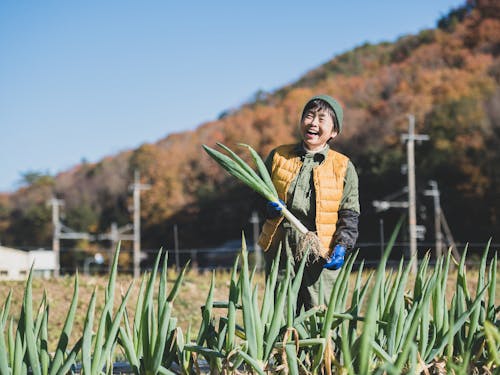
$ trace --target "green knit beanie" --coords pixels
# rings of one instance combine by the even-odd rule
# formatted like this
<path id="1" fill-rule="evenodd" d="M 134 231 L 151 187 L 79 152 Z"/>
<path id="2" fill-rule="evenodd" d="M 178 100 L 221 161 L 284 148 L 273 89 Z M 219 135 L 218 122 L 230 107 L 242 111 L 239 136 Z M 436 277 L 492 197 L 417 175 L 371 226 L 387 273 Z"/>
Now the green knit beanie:
<path id="1" fill-rule="evenodd" d="M 338 123 L 338 134 L 340 134 L 342 130 L 343 122 L 343 110 L 339 102 L 332 97 L 331 96 L 322 94 L 323 95 L 318 95 L 311 98 L 308 102 L 308 103 L 314 100 L 319 99 L 324 101 L 329 104 L 332 108 L 336 116 Z"/>

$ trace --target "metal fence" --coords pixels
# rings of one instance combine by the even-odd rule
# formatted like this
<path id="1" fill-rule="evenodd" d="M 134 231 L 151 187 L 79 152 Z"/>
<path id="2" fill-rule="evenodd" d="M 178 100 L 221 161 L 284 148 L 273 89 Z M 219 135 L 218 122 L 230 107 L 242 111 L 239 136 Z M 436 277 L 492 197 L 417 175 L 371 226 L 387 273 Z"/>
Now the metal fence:
<path id="1" fill-rule="evenodd" d="M 201 271 L 231 269 L 238 254 L 241 250 L 240 246 L 233 246 L 204 248 L 182 249 L 177 250 L 165 248 L 164 252 L 168 254 L 168 267 L 182 268 L 188 261 L 191 268 Z M 78 269 L 80 273 L 105 274 L 108 270 L 112 253 L 110 249 L 103 249 L 99 251 L 99 257 L 95 257 L 97 253 L 82 249 L 61 249 L 61 274 L 72 274 Z M 376 242 L 370 243 L 359 243 L 356 247 L 358 251 L 357 263 L 363 261 L 366 267 L 376 267 L 384 251 L 384 245 Z M 466 246 L 468 251 L 467 264 L 471 265 L 478 264 L 481 256 L 487 245 L 486 243 L 470 243 L 468 244 L 457 244 L 457 253 L 462 254 Z M 408 257 L 409 242 L 400 242 L 393 245 L 388 264 L 393 265 L 399 264 L 400 260 Z M 132 249 L 122 249 L 120 253 L 120 261 L 119 272 L 133 274 L 132 257 Z M 158 249 L 143 249 L 141 253 L 141 272 L 151 269 L 159 251 Z M 434 243 L 419 243 L 418 250 L 419 260 L 429 251 L 431 255 L 431 264 L 434 258 Z M 489 249 L 492 256 L 500 247 L 500 243 L 491 243 Z M 250 262 L 254 262 L 255 253 L 253 246 L 248 247 Z"/>

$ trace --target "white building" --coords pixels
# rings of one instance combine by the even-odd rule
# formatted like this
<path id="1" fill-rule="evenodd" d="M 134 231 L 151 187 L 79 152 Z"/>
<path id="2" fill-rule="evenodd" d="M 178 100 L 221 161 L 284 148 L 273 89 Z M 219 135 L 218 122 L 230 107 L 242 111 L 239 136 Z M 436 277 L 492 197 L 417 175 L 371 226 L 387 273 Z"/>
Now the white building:
<path id="1" fill-rule="evenodd" d="M 54 251 L 41 249 L 32 251 L 26 251 L 0 246 L 0 279 L 17 280 L 21 280 L 26 279 L 32 266 L 33 266 L 33 276 L 44 277 L 49 277 L 53 275 L 56 265 Z"/>

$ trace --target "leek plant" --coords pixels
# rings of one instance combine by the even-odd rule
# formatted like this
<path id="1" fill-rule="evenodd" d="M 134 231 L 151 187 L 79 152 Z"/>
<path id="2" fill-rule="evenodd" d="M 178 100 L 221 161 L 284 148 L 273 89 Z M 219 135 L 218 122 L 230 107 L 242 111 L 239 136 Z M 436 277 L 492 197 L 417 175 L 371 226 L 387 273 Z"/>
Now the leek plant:
<path id="1" fill-rule="evenodd" d="M 134 373 L 138 375 L 164 374 L 173 373 L 167 369 L 177 360 L 177 349 L 175 345 L 179 333 L 176 324 L 176 320 L 172 315 L 173 302 L 177 296 L 187 268 L 189 263 L 185 265 L 175 282 L 170 292 L 167 295 L 167 263 L 168 255 L 165 254 L 159 282 L 159 288 L 155 308 L 154 291 L 162 250 L 157 256 L 152 272 L 143 276 L 135 309 L 134 323 L 131 328 L 128 311 L 125 312 L 124 324 L 120 328 L 119 342 L 123 348 L 127 359 Z"/>
<path id="2" fill-rule="evenodd" d="M 292 374 L 327 374 L 331 373 L 354 374 L 413 374 L 433 372 L 466 373 L 482 368 L 491 371 L 498 369 L 500 345 L 498 311 L 495 284 L 497 269 L 497 256 L 492 257 L 488 268 L 488 247 L 484 252 L 479 269 L 475 291 L 469 291 L 466 275 L 466 251 L 457 266 L 457 281 L 453 297 L 449 306 L 446 301 L 446 285 L 451 276 L 449 272 L 453 259 L 450 250 L 445 257 L 441 257 L 431 267 L 429 253 L 419 262 L 414 281 L 410 273 L 414 259 L 407 262 L 401 261 L 395 270 L 387 271 L 387 261 L 401 221 L 393 234 L 377 269 L 366 276 L 362 264 L 352 278 L 357 253 L 350 255 L 340 271 L 330 294 L 323 304 L 306 311 L 297 311 L 296 298 L 302 275 L 302 269 L 292 278 L 289 266 L 278 282 L 276 260 L 266 281 L 262 299 L 258 298 L 258 289 L 253 283 L 253 274 L 249 270 L 245 243 L 243 238 L 239 278 L 235 275 L 236 263 L 231 278 L 231 290 L 228 302 L 213 302 L 213 285 L 203 309 L 203 324 L 196 344 L 187 349 L 195 352 L 207 359 L 211 373 L 226 373 L 248 371 L 260 374 L 282 372 Z M 215 307 L 227 309 L 227 317 L 221 317 L 218 325 L 213 313 Z M 241 309 L 240 321 L 236 321 L 234 311 Z"/>
<path id="3" fill-rule="evenodd" d="M 205 303 L 201 306 L 202 316 L 202 321 L 195 341 L 184 345 L 184 350 L 193 355 L 189 356 L 184 355 L 184 359 L 191 362 L 190 368 L 195 368 L 199 373 L 202 357 L 206 362 L 210 373 L 231 373 L 241 365 L 242 360 L 236 356 L 237 352 L 241 346 L 237 339 L 244 337 L 244 329 L 236 324 L 236 316 L 242 307 L 238 304 L 240 292 L 237 276 L 239 257 L 236 257 L 230 278 L 229 298 L 227 302 L 214 301 L 215 281 L 215 275 L 213 272 L 209 291 Z M 227 309 L 227 316 L 220 315 L 218 325 L 214 316 L 216 309 Z"/>
<path id="4" fill-rule="evenodd" d="M 55 353 L 50 353 L 48 347 L 48 326 L 49 308 L 45 292 L 37 312 L 33 310 L 32 285 L 33 269 L 32 267 L 25 285 L 23 301 L 17 327 L 14 333 L 14 321 L 12 317 L 7 328 L 11 299 L 11 292 L 7 297 L 0 315 L 0 373 L 16 375 L 21 374 L 27 374 L 29 370 L 32 374 L 41 375 L 60 375 L 68 373 L 74 365 L 81 346 L 81 339 L 71 348 L 67 345 L 71 335 L 78 297 L 78 277 L 75 276 L 74 291 L 66 319 L 61 332 Z"/>
<path id="5" fill-rule="evenodd" d="M 179 369 L 179 373 L 183 375 L 190 375 L 193 364 L 192 352 L 191 352 L 184 347 L 190 341 L 191 335 L 191 325 L 190 323 L 185 334 L 183 332 L 179 327 L 176 330 L 176 341 L 177 357 L 178 361 L 177 364 Z"/>
<path id="6" fill-rule="evenodd" d="M 200 362 L 199 357 L 204 357 L 212 373 L 221 373 L 223 366 L 222 360 L 225 356 L 223 352 L 223 338 L 226 328 L 220 321 L 218 331 L 215 326 L 216 322 L 213 316 L 214 302 L 215 278 L 214 272 L 212 274 L 211 283 L 207 297 L 204 304 L 201 308 L 202 320 L 195 343 L 190 343 L 184 346 L 184 349 L 193 353 L 192 359 L 192 363 L 195 368 L 199 368 Z"/>
<path id="7" fill-rule="evenodd" d="M 293 319 L 300 282 L 307 257 L 302 258 L 294 283 L 291 276 L 291 264 L 289 260 L 284 274 L 281 281 L 278 280 L 279 258 L 275 259 L 272 266 L 270 275 L 266 281 L 266 285 L 262 299 L 259 296 L 259 291 L 254 282 L 254 271 L 250 273 L 246 243 L 243 236 L 240 258 L 241 264 L 239 277 L 237 274 L 239 258 L 236 259 L 231 275 L 228 301 L 213 301 L 214 279 L 202 310 L 202 322 L 196 343 L 184 346 L 186 350 L 195 352 L 207 360 L 211 373 L 229 373 L 235 371 L 245 363 L 246 367 L 260 374 L 278 369 L 280 362 L 280 353 L 284 353 L 283 348 L 277 348 L 277 342 L 284 337 L 294 337 L 285 333 L 287 326 L 292 331 Z M 227 310 L 226 316 L 221 316 L 217 325 L 213 312 L 215 308 Z M 291 347 L 284 345 L 289 358 L 292 354 Z M 238 324 L 236 320 L 239 310 L 242 321 Z M 297 362 L 293 359 L 288 362 L 296 366 Z M 259 301 L 263 302 L 259 310 Z"/>
<path id="8" fill-rule="evenodd" d="M 107 374 L 112 372 L 117 343 L 117 339 L 122 318 L 125 312 L 125 308 L 133 286 L 133 282 L 131 282 L 115 314 L 113 314 L 114 296 L 120 248 L 119 244 L 114 256 L 107 286 L 105 292 L 105 304 L 98 320 L 98 328 L 96 334 L 93 331 L 95 315 L 96 293 L 95 289 L 93 293 L 88 307 L 83 331 L 81 355 L 82 359 L 81 373 L 87 375 Z"/>
<path id="9" fill-rule="evenodd" d="M 280 338 L 282 339 L 286 329 L 291 327 L 295 311 L 300 284 L 307 257 L 303 257 L 300 264 L 295 277 L 296 283 L 293 282 L 291 261 L 287 258 L 285 272 L 279 281 L 278 277 L 280 250 L 272 265 L 269 277 L 266 282 L 261 309 L 258 308 L 258 287 L 253 287 L 250 281 L 248 259 L 245 241 L 243 239 L 241 256 L 242 260 L 240 278 L 239 282 L 243 317 L 244 340 L 242 348 L 238 351 L 238 355 L 257 372 L 272 371 L 276 361 L 276 344 Z"/>
<path id="10" fill-rule="evenodd" d="M 48 334 L 49 306 L 45 293 L 36 314 L 33 308 L 32 281 L 33 274 L 31 269 L 25 287 L 23 301 L 17 329 L 14 333 L 12 318 L 6 333 L 11 297 L 11 293 L 5 302 L 0 315 L 0 373 L 13 375 L 30 373 L 38 375 L 60 375 L 72 373 L 77 366 L 76 360 L 81 359 L 81 373 L 95 375 L 112 371 L 117 336 L 125 306 L 130 295 L 132 284 L 130 286 L 118 309 L 117 313 L 113 316 L 114 292 L 117 270 L 119 247 L 115 254 L 111 273 L 109 277 L 105 298 L 105 305 L 100 318 L 97 333 L 93 332 L 96 297 L 96 290 L 92 295 L 87 312 L 82 335 L 73 347 L 68 347 L 78 302 L 78 294 L 79 284 L 77 274 L 75 278 L 72 300 L 60 335 L 55 353 L 50 353 L 48 347 Z"/>
<path id="11" fill-rule="evenodd" d="M 492 323 L 488 321 L 485 321 L 484 326 L 484 332 L 486 339 L 487 343 L 488 357 L 487 362 L 485 367 L 488 368 L 497 367 L 495 368 L 500 368 L 500 328 L 497 327 Z"/>

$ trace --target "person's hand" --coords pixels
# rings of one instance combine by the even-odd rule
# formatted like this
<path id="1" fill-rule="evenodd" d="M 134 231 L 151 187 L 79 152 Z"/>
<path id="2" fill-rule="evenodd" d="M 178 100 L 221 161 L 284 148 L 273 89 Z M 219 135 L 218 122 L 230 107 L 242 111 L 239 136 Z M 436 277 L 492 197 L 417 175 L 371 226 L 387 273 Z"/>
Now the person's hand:
<path id="1" fill-rule="evenodd" d="M 334 248 L 331 256 L 327 259 L 325 265 L 322 267 L 331 270 L 336 270 L 340 269 L 343 265 L 344 263 L 344 259 L 346 251 L 346 247 L 342 245 L 338 244 L 334 247 Z"/>
<path id="2" fill-rule="evenodd" d="M 284 206 L 284 202 L 280 199 L 279 202 L 280 200 L 281 205 L 276 202 L 270 201 L 267 202 L 266 207 L 266 215 L 268 219 L 274 219 L 280 217 L 282 214 L 282 205 Z"/>

